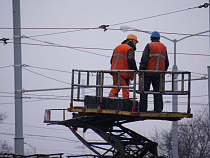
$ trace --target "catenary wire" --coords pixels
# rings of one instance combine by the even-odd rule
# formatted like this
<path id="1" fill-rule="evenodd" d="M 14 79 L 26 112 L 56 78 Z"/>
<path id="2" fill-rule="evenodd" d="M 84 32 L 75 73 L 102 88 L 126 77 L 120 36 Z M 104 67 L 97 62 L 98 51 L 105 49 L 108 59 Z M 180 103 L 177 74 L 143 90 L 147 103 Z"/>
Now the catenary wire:
<path id="1" fill-rule="evenodd" d="M 22 92 L 43 91 L 44 90 L 44 91 L 51 91 L 51 90 L 64 90 L 64 89 L 72 89 L 70 87 L 67 87 L 67 88 L 53 88 L 53 89 L 51 88 L 51 89 L 40 89 L 40 90 L 37 89 L 37 90 L 24 90 Z M 202 77 L 200 79 L 196 79 L 196 80 L 203 80 L 204 78 Z M 204 74 L 206 76 L 206 74 Z M 205 78 L 206 79 L 206 78 Z"/>
<path id="2" fill-rule="evenodd" d="M 169 32 L 161 32 L 159 33 L 164 34 L 179 35 L 183 35 L 192 36 L 192 35 L 194 36 L 209 37 L 210 35 L 194 34 L 185 33 Z M 150 33 L 153 31 L 147 31 L 138 29 L 138 30 L 133 28 L 127 27 L 129 26 L 120 26 L 122 27 L 126 27 L 127 29 L 129 28 L 129 31 L 140 32 L 145 32 Z M 107 28 L 107 30 L 118 31 L 122 31 L 126 29 L 120 28 L 121 29 L 111 28 Z M 39 29 L 77 29 L 76 28 L 36 28 Z M 22 35 L 21 38 L 25 38 L 36 37 L 38 36 L 28 36 Z M 97 29 L 95 28 L 84 28 L 84 30 Z M 23 29 L 37 29 L 35 28 L 20 28 Z M 7 40 L 14 40 L 11 38 L 9 39 Z M 0 41 L 0 43 L 5 43 L 2 41 Z M 1 29 L 7 29 L 5 28 L 0 28 Z M 77 28 L 78 29 L 79 29 L 83 30 L 81 28 Z M 14 29 L 12 28 L 7 28 L 10 29 Z M 73 31 L 68 31 L 71 32 Z M 68 32 L 67 30 L 66 32 Z M 54 34 L 53 32 L 52 34 Z M 40 34 L 39 36 L 41 36 Z"/>
<path id="3" fill-rule="evenodd" d="M 30 96 L 37 96 L 46 97 L 44 96 L 50 97 L 54 97 L 52 96 L 57 97 L 71 97 L 69 95 L 67 96 L 53 95 L 47 95 L 37 94 L 33 93 L 35 94 L 25 94 L 23 95 Z M 191 96 L 191 98 L 202 97 L 206 97 L 209 95 L 193 95 L 195 96 Z M 16 93 L 6 92 L 0 92 L 2 94 L 11 94 L 14 98 L 14 94 Z M 178 98 L 187 98 L 187 96 L 181 96 Z M 93 89 L 92 92 L 94 92 Z"/>
<path id="4" fill-rule="evenodd" d="M 38 99 L 40 100 L 27 101 L 23 101 L 23 103 L 28 103 L 33 102 L 31 103 L 36 102 L 40 102 L 45 100 L 42 100 Z M 0 103 L 0 105 L 14 105 L 16 103 L 12 102 L 7 102 L 9 103 Z"/>
<path id="5" fill-rule="evenodd" d="M 36 35 L 30 36 L 28 37 L 38 37 L 43 36 L 54 35 L 66 33 L 78 32 L 81 31 L 90 30 L 88 28 L 84 29 L 86 28 L 82 29 L 78 29 L 69 31 L 58 32 L 45 34 Z"/>
<path id="6" fill-rule="evenodd" d="M 111 56 L 108 56 L 100 54 L 87 51 L 79 50 L 82 49 L 92 49 L 105 50 L 109 50 L 113 51 L 113 49 L 107 49 L 99 48 L 95 48 L 79 47 L 66 46 L 60 45 L 51 45 L 53 44 L 49 45 L 39 44 L 25 43 L 15 43 L 17 44 L 31 45 L 34 46 L 46 46 L 50 47 L 48 46 L 54 47 L 58 47 L 67 48 L 74 49 L 80 51 L 81 51 L 92 54 L 102 56 L 111 58 L 109 57 Z M 186 55 L 201 56 L 207 56 L 209 57 L 210 55 L 208 54 L 201 54 L 195 53 L 197 54 L 187 53 L 176 53 L 178 55 Z M 168 54 L 174 54 L 174 53 L 168 52 Z M 16 42 L 7 42 L 10 43 L 14 43 Z M 141 51 L 135 51 L 138 52 L 143 52 Z M 77 49 L 78 48 L 80 49 Z"/>
<path id="7" fill-rule="evenodd" d="M 204 75 L 204 77 L 208 75 L 207 74 L 195 73 L 197 74 Z M 201 80 L 203 77 L 202 75 Z M 52 71 L 54 70 L 52 69 L 51 69 Z M 60 70 L 55 70 L 58 71 Z M 70 73 L 69 71 L 68 73 Z M 40 68 L 40 67 L 39 66 L 39 68 Z M 192 73 L 193 73 L 193 72 L 192 71 Z M 200 76 L 199 75 L 199 77 L 200 77 Z"/>
<path id="8" fill-rule="evenodd" d="M 134 22 L 142 20 L 149 19 L 156 17 L 158 17 L 171 14 L 185 11 L 198 8 L 201 8 L 201 4 L 200 6 L 193 7 L 179 10 L 170 12 L 157 15 L 147 17 L 138 19 L 132 20 L 125 22 L 118 23 L 110 25 L 111 26 L 121 25 L 122 24 Z"/>
<path id="9" fill-rule="evenodd" d="M 37 99 L 37 98 L 40 100 L 25 101 L 24 102 L 24 103 L 33 102 L 41 101 L 50 100 L 58 100 L 56 101 L 63 100 L 68 100 L 70 99 L 65 99 L 53 98 L 39 97 L 40 98 L 36 97 L 23 97 L 23 99 Z M 191 102 L 191 104 L 189 105 L 194 106 L 200 106 L 207 105 L 207 103 L 199 102 Z M 164 103 L 167 104 L 171 104 L 172 102 L 173 101 L 169 101 L 166 97 L 164 100 L 165 100 Z M 185 102 L 179 101 L 179 103 L 178 101 L 179 105 L 187 105 L 187 102 Z M 0 105 L 10 104 L 14 104 L 14 102 L 12 103 L 0 103 Z M 148 101 L 149 103 L 154 104 L 154 101 Z M 203 96 L 195 96 L 196 97 L 205 97 Z M 194 98 L 195 97 L 193 96 L 190 98 Z M 182 98 L 184 98 L 183 96 Z M 186 96 L 185 98 L 187 98 Z"/>
<path id="10" fill-rule="evenodd" d="M 39 100 L 28 101 L 24 101 L 24 103 L 29 102 L 34 102 L 48 99 L 55 100 L 63 100 L 58 98 L 52 98 L 40 97 L 38 98 Z M 201 105 L 206 105 L 206 103 L 198 103 L 192 102 L 191 105 L 196 105 L 201 104 L 199 105 L 203 104 Z M 200 97 L 205 97 L 208 95 L 202 95 L 198 96 L 191 96 L 191 98 Z M 32 99 L 36 98 L 37 99 L 37 97 L 33 97 L 33 94 L 32 97 L 22 97 L 25 99 Z M 9 104 L 15 104 L 13 103 L 0 103 L 0 105 Z M 165 103 L 171 103 L 171 101 L 169 101 L 166 99 L 165 98 Z M 179 104 L 186 104 L 183 102 L 179 102 Z M 68 99 L 62 99 L 65 100 L 70 100 Z M 184 98 L 188 98 L 186 97 L 181 97 Z M 38 95 L 38 96 L 42 96 L 42 95 Z M 69 98 L 71 97 L 67 96 L 65 97 L 69 97 Z M 45 95 L 43 95 L 43 96 L 47 96 Z M 10 96 L 13 97 L 15 96 Z"/>
<path id="11" fill-rule="evenodd" d="M 66 73 L 73 73 L 69 71 L 68 71 L 53 69 L 47 68 L 35 66 L 23 64 L 23 65 L 27 65 L 23 67 L 27 67 L 31 68 L 29 67 L 34 68 L 41 69 L 45 70 L 54 71 Z M 200 77 L 199 75 L 202 75 L 202 77 L 205 76 L 207 76 L 207 74 L 199 73 L 195 72 L 191 72 L 191 74 L 196 74 L 191 76 Z M 181 70 L 179 71 L 183 71 L 185 70 Z M 172 69 L 170 68 L 169 68 L 170 70 Z M 81 74 L 84 75 L 86 74 Z M 108 78 L 107 76 L 106 78 Z"/>
<path id="12" fill-rule="evenodd" d="M 54 45 L 55 45 L 55 44 L 48 42 L 44 41 L 40 41 L 42 42 L 48 43 Z M 29 71 L 30 71 L 30 70 L 26 70 Z M 39 41 L 41 40 L 37 40 Z M 42 76 L 44 76 L 43 74 Z M 52 79 L 51 77 L 50 79 Z M 54 78 L 53 80 L 55 80 Z M 34 40 L 34 39 L 33 38 L 33 40 Z M 81 51 L 81 50 L 80 49 L 80 51 Z M 31 72 L 32 72 L 33 71 L 31 71 Z M 40 75 L 40 74 L 39 73 L 39 75 Z M 45 75 L 45 77 L 46 77 L 46 76 Z M 48 76 L 48 78 L 49 78 L 49 77 Z M 62 81 L 61 80 L 61 82 L 62 82 Z"/>
<path id="13" fill-rule="evenodd" d="M 59 70 L 47 68 L 35 66 L 27 65 L 27 67 L 35 68 L 40 69 L 52 71 L 54 71 L 66 73 L 73 73 L 69 71 Z"/>
<path id="14" fill-rule="evenodd" d="M 32 91 L 30 90 L 23 90 L 23 92 L 27 92 Z M 67 89 L 71 89 L 69 88 L 64 88 Z M 50 90 L 52 89 L 48 89 L 46 90 Z M 24 98 L 28 98 L 30 97 L 26 97 Z M 31 90 L 33 91 L 35 91 L 35 90 Z M 60 70 L 55 70 L 58 71 Z M 25 63 L 24 65 L 26 65 Z M 205 73 L 204 75 L 206 75 Z M 39 89 L 38 91 L 40 91 Z M 27 64 L 27 66 L 28 66 L 28 65 Z M 40 68 L 40 67 L 39 66 L 39 68 Z M 63 88 L 62 87 L 62 89 L 63 89 Z M 53 90 L 54 90 L 54 89 L 53 88 Z M 37 91 L 38 90 L 36 90 L 36 91 Z M 47 97 L 47 99 L 48 99 L 48 98 Z M 53 99 L 54 99 L 54 98 L 53 97 Z"/>
<path id="15" fill-rule="evenodd" d="M 53 80 L 63 83 L 70 85 L 71 84 L 63 81 L 62 81 L 49 77 L 45 75 L 43 75 L 39 73 L 29 70 L 25 68 L 22 68 L 25 70 L 40 76 Z"/>
<path id="16" fill-rule="evenodd" d="M 9 66 L 4 66 L 0 67 L 0 68 L 4 68 L 13 67 L 13 65 L 7 65 Z"/>
<path id="17" fill-rule="evenodd" d="M 70 48 L 75 50 L 84 52 L 88 53 L 102 56 L 107 57 L 111 57 L 109 56 L 100 54 L 87 51 L 82 50 L 78 48 L 73 47 L 75 48 L 66 46 L 66 48 Z M 33 38 L 29 38 L 29 39 L 41 42 L 53 45 L 53 46 L 57 46 L 60 47 L 61 46 L 62 48 L 62 45 L 57 44 L 45 41 L 39 40 Z"/>
<path id="18" fill-rule="evenodd" d="M 183 9 L 175 11 L 170 12 L 157 15 L 155 15 L 147 17 L 137 19 L 128 21 L 127 22 L 123 22 L 109 25 L 110 26 L 115 26 L 128 23 L 135 22 L 137 21 L 149 19 L 162 16 L 171 14 L 185 11 L 193 9 L 205 7 L 203 6 L 206 4 L 202 5 L 194 7 Z M 21 28 L 22 29 L 74 29 L 74 30 L 62 32 L 52 33 L 39 35 L 29 36 L 31 37 L 35 37 L 42 36 L 51 35 L 65 33 L 80 31 L 94 29 L 102 29 L 100 28 L 97 27 L 93 28 Z M 15 29 L 13 28 L 9 28 L 1 27 L 0 29 Z M 17 28 L 17 29 L 21 29 L 19 28 Z M 209 3 L 205 3 L 207 4 Z"/>
<path id="19" fill-rule="evenodd" d="M 63 132 L 67 132 L 68 134 L 69 130 L 67 129 L 63 130 L 65 129 L 59 129 L 48 127 L 47 128 L 45 127 L 36 126 L 28 125 L 23 125 L 25 129 L 27 126 L 27 128 L 31 128 L 40 129 L 48 131 L 50 130 L 51 131 L 55 131 L 59 132 L 57 131 Z M 2 124 L 11 125 L 11 126 L 15 126 L 15 124 L 14 123 L 10 123 L 2 122 Z M 94 132 L 87 131 L 84 133 L 91 133 L 91 134 Z M 79 133 L 83 133 L 83 132 L 79 130 L 80 131 L 76 131 Z"/>
<path id="20" fill-rule="evenodd" d="M 23 135 L 25 136 L 34 137 L 43 138 L 41 139 L 46 138 L 50 138 L 52 139 L 50 139 L 48 140 L 55 141 L 62 141 L 62 140 L 66 142 L 66 141 L 70 142 L 68 141 L 79 142 L 79 140 L 68 139 L 63 137 L 54 136 L 40 135 L 26 134 Z M 16 135 L 11 133 L 6 133 L 0 132 L 0 134 L 9 135 Z M 52 138 L 53 138 L 58 139 L 63 139 L 61 140 L 53 140 Z"/>
<path id="21" fill-rule="evenodd" d="M 24 36 L 20 36 L 24 38 L 29 38 L 36 41 L 43 42 L 51 45 L 41 45 L 44 46 L 49 46 L 64 47 L 74 49 L 79 50 L 77 51 L 82 51 L 84 52 L 93 54 L 102 56 L 109 57 L 109 56 L 102 55 L 97 53 L 90 52 L 81 50 L 79 49 L 92 49 L 107 50 L 114 50 L 112 49 L 96 48 L 79 47 L 75 47 L 67 46 L 60 45 L 45 41 L 43 41 L 36 39 L 28 37 L 23 35 Z M 206 54 L 196 54 L 182 53 L 178 53 L 176 54 L 191 55 L 197 55 L 206 56 L 210 56 L 210 55 Z M 20 44 L 36 45 L 40 45 L 39 44 L 23 43 Z M 141 51 L 135 51 L 138 52 L 143 52 Z M 173 53 L 167 53 L 170 54 L 175 54 Z M 208 35 L 203 35 L 206 36 L 210 36 Z M 143 31 L 141 32 L 145 32 L 147 31 Z M 11 42 L 9 43 L 13 43 L 15 42 Z"/>
<path id="22" fill-rule="evenodd" d="M 64 72 L 65 73 L 66 72 L 66 73 L 73 73 L 69 71 L 57 70 L 57 69 L 50 69 L 51 68 L 37 67 L 38 66 L 26 65 L 26 64 L 23 64 L 23 65 L 26 65 L 26 67 L 38 68 L 37 69 L 44 69 L 44 70 L 49 70 L 50 71 Z M 199 73 L 198 72 L 191 72 L 191 74 L 195 74 L 194 76 L 198 77 L 197 75 L 207 76 L 207 74 Z M 180 71 L 184 71 L 184 70 L 180 70 Z M 169 68 L 171 70 L 171 68 Z M 199 77 L 201 77 L 199 76 Z M 83 74 L 82 74 L 83 75 Z"/>

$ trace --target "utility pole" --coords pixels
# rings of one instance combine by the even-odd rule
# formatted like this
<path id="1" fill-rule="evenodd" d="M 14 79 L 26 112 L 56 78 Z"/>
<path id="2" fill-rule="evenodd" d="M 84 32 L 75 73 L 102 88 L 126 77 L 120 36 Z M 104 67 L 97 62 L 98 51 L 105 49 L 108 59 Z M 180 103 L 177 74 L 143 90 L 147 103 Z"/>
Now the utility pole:
<path id="1" fill-rule="evenodd" d="M 178 151 L 178 121 L 173 121 L 172 124 L 172 157 L 175 158 L 179 158 Z M 178 97 L 177 95 L 173 95 L 172 98 L 172 111 L 174 112 L 178 112 Z M 176 64 L 176 46 L 177 40 L 175 39 L 173 40 L 174 44 L 174 64 L 172 68 L 172 71 L 178 71 L 178 68 Z M 175 92 L 178 88 L 178 83 L 176 80 L 174 83 L 174 87 L 173 88 Z M 174 76 L 175 81 L 178 77 L 178 76 L 176 73 Z"/>
<path id="2" fill-rule="evenodd" d="M 209 109 L 209 128 L 210 126 L 210 66 L 208 66 L 208 95 L 209 99 L 208 97 Z M 209 8 L 209 29 L 210 31 L 210 6 Z M 210 37 L 209 38 L 209 54 L 210 52 Z M 210 32 L 209 31 L 209 36 L 210 36 Z M 209 4 L 210 4 L 210 0 L 209 0 Z"/>
<path id="3" fill-rule="evenodd" d="M 23 121 L 22 98 L 22 68 L 21 49 L 21 33 L 20 14 L 20 0 L 13 0 L 13 24 L 14 52 L 14 68 L 15 96 L 15 139 L 14 137 L 15 144 L 14 142 L 15 148 L 15 153 L 17 154 L 24 155 L 24 147 L 23 128 Z"/>
<path id="4" fill-rule="evenodd" d="M 172 124 L 172 154 L 173 158 L 179 158 L 178 151 L 178 121 L 173 121 Z M 174 64 L 172 68 L 172 71 L 178 71 L 178 68 L 176 64 L 176 46 L 177 42 L 178 42 L 187 38 L 202 34 L 207 33 L 210 31 L 209 29 L 208 31 L 206 31 L 198 33 L 191 35 L 186 36 L 178 40 L 175 39 L 173 40 L 174 44 Z M 172 98 L 172 111 L 174 112 L 178 112 L 178 97 L 177 95 L 173 95 Z M 178 89 L 178 82 L 176 81 L 174 83 L 174 87 L 173 87 L 175 91 Z M 179 77 L 177 76 L 179 75 L 175 74 L 174 78 L 175 80 Z"/>
<path id="5" fill-rule="evenodd" d="M 210 126 L 210 66 L 206 67 L 208 68 L 208 97 L 209 111 L 209 128 Z"/>

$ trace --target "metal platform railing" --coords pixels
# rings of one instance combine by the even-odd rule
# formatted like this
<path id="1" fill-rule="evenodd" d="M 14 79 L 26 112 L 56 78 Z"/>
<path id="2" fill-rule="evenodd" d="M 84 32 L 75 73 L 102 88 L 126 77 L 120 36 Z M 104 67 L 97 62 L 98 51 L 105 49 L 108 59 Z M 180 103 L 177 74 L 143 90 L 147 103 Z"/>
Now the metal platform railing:
<path id="1" fill-rule="evenodd" d="M 95 88 L 95 93 L 96 96 L 100 96 L 100 102 L 102 103 L 104 95 L 104 89 L 119 88 L 126 88 L 133 92 L 133 95 L 131 99 L 133 99 L 133 107 L 136 108 L 136 95 L 139 94 L 139 95 L 143 93 L 150 94 L 174 95 L 186 95 L 188 96 L 187 103 L 187 112 L 190 112 L 190 97 L 191 77 L 191 73 L 187 71 L 155 71 L 143 70 L 139 71 L 127 70 L 81 70 L 73 69 L 72 72 L 71 96 L 71 103 L 73 107 L 73 101 L 84 101 L 84 100 L 81 96 L 81 88 Z M 159 92 L 155 92 L 152 90 L 148 91 L 144 91 L 144 77 L 146 73 L 152 73 L 159 74 L 160 76 L 160 87 Z M 117 86 L 112 85 L 111 73 L 118 73 L 118 82 L 119 80 L 120 82 L 121 73 L 123 73 L 124 72 L 130 72 L 134 73 L 134 79 L 130 85 L 128 86 L 121 86 L 119 82 Z M 168 79 L 166 82 L 166 75 L 168 75 Z M 166 86 L 166 83 L 170 84 Z M 76 98 L 75 96 L 76 93 Z"/>
<path id="2" fill-rule="evenodd" d="M 136 132 L 122 126 L 123 123 L 127 123 L 137 121 L 149 119 L 177 121 L 185 117 L 193 117 L 190 113 L 190 88 L 191 76 L 190 72 L 185 71 L 143 71 L 121 70 L 77 70 L 73 69 L 72 73 L 71 96 L 71 101 L 69 110 L 67 111 L 72 112 L 72 119 L 66 119 L 65 115 L 67 109 L 49 109 L 45 110 L 44 123 L 63 125 L 69 128 L 75 136 L 95 154 L 100 157 L 114 157 L 118 156 L 123 157 L 143 157 L 147 154 L 158 158 L 157 147 L 157 143 L 150 140 Z M 175 112 L 163 112 L 159 113 L 150 111 L 144 112 L 135 111 L 137 105 L 136 96 L 144 93 L 149 94 L 178 95 L 188 95 L 188 108 L 187 113 Z M 111 88 L 128 88 L 132 93 L 132 97 L 127 100 L 132 101 L 128 104 L 132 109 L 132 111 L 125 111 L 128 109 L 118 109 L 114 106 L 114 110 L 106 107 L 101 108 L 101 104 L 106 105 L 106 99 L 113 99 L 104 95 L 107 89 L 109 92 Z M 160 75 L 160 87 L 158 92 L 144 90 L 144 83 L 146 73 L 154 73 Z M 74 105 L 74 102 L 79 101 L 85 101 L 83 94 L 85 88 L 89 89 L 93 89 L 93 91 L 85 92 L 84 95 L 89 95 L 95 93 L 92 98 L 97 100 L 97 106 L 90 106 L 78 107 Z M 77 131 L 76 133 L 77 128 L 84 128 L 83 132 L 90 129 L 101 137 L 103 140 L 99 142 L 85 140 Z M 120 86 L 120 80 L 122 72 L 129 72 L 134 73 L 134 79 L 129 86 Z M 63 115 L 62 120 L 58 121 L 53 121 L 51 114 L 55 110 L 59 110 Z M 118 85 L 114 86 L 110 73 L 118 73 Z M 122 98 L 116 98 L 117 102 Z M 116 103 L 111 102 L 111 106 Z M 123 97 L 123 103 L 125 102 Z M 168 78 L 166 82 L 166 77 Z"/>

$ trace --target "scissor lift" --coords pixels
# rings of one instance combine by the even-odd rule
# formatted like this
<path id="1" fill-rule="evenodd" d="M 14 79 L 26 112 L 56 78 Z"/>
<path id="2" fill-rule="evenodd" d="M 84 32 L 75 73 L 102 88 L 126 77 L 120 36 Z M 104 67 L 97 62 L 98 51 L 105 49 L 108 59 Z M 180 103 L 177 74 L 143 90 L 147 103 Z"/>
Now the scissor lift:
<path id="1" fill-rule="evenodd" d="M 67 109 L 47 109 L 45 112 L 45 123 L 63 125 L 69 128 L 76 137 L 93 152 L 99 157 L 137 157 L 142 158 L 146 155 L 149 157 L 158 157 L 157 146 L 158 144 L 122 125 L 126 123 L 143 120 L 163 120 L 176 121 L 185 118 L 190 118 L 193 116 L 190 112 L 190 85 L 191 77 L 190 72 L 185 71 L 148 71 L 154 73 L 160 73 L 160 88 L 159 92 L 149 91 L 144 91 L 144 75 L 147 71 L 140 71 L 136 72 L 131 70 L 72 70 L 71 100 L 70 107 Z M 157 113 L 152 111 L 142 112 L 138 111 L 139 102 L 137 98 L 141 93 L 152 94 L 175 95 L 187 95 L 187 104 L 186 112 L 165 112 Z M 109 74 L 114 72 L 119 74 L 119 80 L 122 72 L 134 72 L 134 78 L 133 83 L 128 86 L 112 85 L 112 80 Z M 132 91 L 132 97 L 128 99 L 122 98 L 110 98 L 104 95 L 107 89 L 109 92 L 112 87 L 128 88 L 131 93 Z M 101 137 L 105 141 L 99 142 L 91 142 L 86 140 L 77 132 L 77 128 L 83 128 L 84 133 L 88 129 L 92 130 Z M 63 110 L 63 120 L 55 120 L 51 119 L 51 112 L 54 110 Z M 81 94 L 85 90 L 89 89 L 96 94 L 90 95 L 91 92 L 88 93 L 89 95 L 82 96 Z M 72 112 L 72 118 L 65 119 L 65 111 Z M 169 82 L 170 86 L 166 85 L 165 78 L 166 74 L 170 76 Z M 79 106 L 74 104 L 79 102 L 83 102 L 82 107 L 79 103 Z M 179 87 L 176 89 L 174 85 L 178 83 L 179 81 Z M 176 77 L 180 75 L 180 80 Z M 141 76 L 137 75 L 141 72 Z"/>

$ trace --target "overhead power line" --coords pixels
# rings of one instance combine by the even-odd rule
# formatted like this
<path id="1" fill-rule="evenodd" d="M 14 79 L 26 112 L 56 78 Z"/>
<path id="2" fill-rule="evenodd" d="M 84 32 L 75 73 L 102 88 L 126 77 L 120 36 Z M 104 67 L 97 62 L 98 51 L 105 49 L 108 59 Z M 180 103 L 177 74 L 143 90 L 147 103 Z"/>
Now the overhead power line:
<path id="1" fill-rule="evenodd" d="M 4 68 L 13 67 L 13 65 L 10 65 L 1 67 L 0 68 Z"/>
<path id="2" fill-rule="evenodd" d="M 69 84 L 71 84 L 63 81 L 62 81 L 49 77 L 45 75 L 43 75 L 39 73 L 29 70 L 25 68 L 22 68 L 25 70 L 30 72 L 41 76 L 49 79 L 57 81 L 62 83 Z"/>
<path id="3" fill-rule="evenodd" d="M 82 31 L 89 30 L 88 28 L 84 29 L 86 28 L 82 29 L 78 29 L 69 31 L 57 32 L 53 33 L 43 34 L 31 36 L 29 37 L 38 37 L 43 36 L 54 35 L 66 33 L 69 33 Z M 92 27 L 92 29 L 93 29 L 93 28 Z"/>
<path id="4" fill-rule="evenodd" d="M 39 40 L 32 38 L 28 37 L 29 39 L 44 43 L 50 44 L 51 45 L 47 45 L 45 46 L 50 46 L 61 47 L 73 49 L 79 51 L 80 51 L 91 54 L 98 55 L 106 57 L 111 57 L 109 56 L 100 54 L 91 52 L 89 51 L 81 50 L 82 47 L 75 47 L 65 46 L 61 45 L 46 41 Z"/>
<path id="5" fill-rule="evenodd" d="M 206 74 L 194 72 L 191 72 L 191 74 L 196 74 L 191 76 L 193 76 L 198 77 L 191 80 L 201 80 L 208 79 L 208 75 Z M 32 66 L 24 64 L 22 65 L 26 65 L 28 67 L 37 68 L 38 69 L 42 69 L 50 71 L 54 71 L 68 73 L 72 73 L 72 72 L 60 70 L 51 69 L 47 68 L 40 67 Z M 183 71 L 185 70 L 181 70 L 179 71 Z M 203 76 L 200 76 L 201 75 Z"/>
<path id="6" fill-rule="evenodd" d="M 29 103 L 34 102 L 32 103 L 36 102 L 39 102 L 44 101 L 46 100 L 42 100 L 38 99 L 40 100 L 33 100 L 27 101 L 23 101 L 23 103 Z M 0 105 L 14 105 L 14 102 L 8 102 L 6 103 L 0 103 Z"/>
<path id="7" fill-rule="evenodd" d="M 51 138 L 47 140 L 55 141 L 59 141 L 64 142 L 69 141 L 67 142 L 71 141 L 76 142 L 80 142 L 77 140 L 75 140 L 62 137 L 55 136 L 41 135 L 28 134 L 24 134 L 24 136 L 34 137 L 43 138 Z M 0 132 L 0 134 L 7 135 L 12 135 L 12 136 L 16 134 L 10 133 L 6 133 Z M 59 140 L 54 140 L 56 139 L 61 139 Z"/>
<path id="8" fill-rule="evenodd" d="M 108 26 L 113 26 L 120 25 L 124 24 L 138 21 L 143 20 L 149 19 L 162 16 L 176 13 L 185 11 L 193 9 L 201 8 L 205 7 L 203 8 L 207 8 L 209 5 L 209 3 L 205 3 L 202 5 L 198 6 L 184 9 L 170 12 L 157 15 L 155 15 L 143 18 L 132 20 L 125 22 L 118 23 L 110 25 Z"/>
<path id="9" fill-rule="evenodd" d="M 96 30 L 101 28 L 95 27 L 96 28 L 91 27 L 87 28 L 83 28 L 77 27 L 79 28 L 64 27 L 23 27 L 19 28 L 9 27 L 0 27 L 1 30 L 8 30 L 6 29 L 11 30 L 15 29 L 30 30 L 69 30 L 71 31 L 59 32 L 46 34 L 38 35 L 34 35 L 37 36 L 50 35 L 54 34 L 65 33 L 78 31 L 89 30 Z M 0 41 L 2 41 L 6 39 L 7 40 L 9 39 L 7 38 L 4 38 L 0 39 Z M 33 37 L 35 36 L 31 36 L 29 37 Z"/>
<path id="10" fill-rule="evenodd" d="M 46 68 L 34 66 L 27 65 L 27 67 L 35 68 L 40 69 L 52 71 L 54 71 L 66 73 L 73 73 L 69 71 L 67 71 L 59 70 Z"/>
<path id="11" fill-rule="evenodd" d="M 80 28 L 36 28 L 39 29 L 56 29 L 54 30 L 59 29 L 70 29 L 68 30 L 77 29 L 74 31 L 70 31 L 60 32 L 45 34 L 40 35 L 28 36 L 22 35 L 21 38 L 29 38 L 41 36 L 51 35 L 65 33 L 74 32 L 78 30 L 85 30 L 98 29 L 102 29 L 100 28 L 82 28 L 84 29 Z M 162 34 L 180 35 L 187 35 L 200 36 L 209 37 L 209 35 L 198 35 L 186 33 L 169 32 L 159 32 Z M 124 26 L 120 26 L 122 27 L 118 29 L 116 28 L 106 28 L 106 30 L 121 31 L 122 31 L 123 27 L 126 27 Z M 153 31 L 143 30 L 138 29 L 138 31 L 139 32 L 146 32 L 150 33 Z M 131 29 L 130 27 L 129 31 L 133 31 L 136 32 L 137 30 L 135 29 Z M 37 29 L 35 28 L 19 28 L 22 29 Z M 0 29 L 14 29 L 12 28 L 1 28 L 0 26 Z M 11 39 L 7 39 L 9 40 L 13 40 L 12 37 Z M 100 25 L 99 27 L 101 27 Z"/>
<path id="12" fill-rule="evenodd" d="M 22 44 L 26 45 L 39 46 L 55 47 L 68 48 L 73 49 L 75 50 L 84 52 L 92 54 L 102 56 L 111 58 L 109 57 L 111 56 L 103 55 L 98 53 L 94 53 L 89 51 L 80 50 L 83 49 L 89 49 L 98 50 L 113 51 L 113 49 L 100 48 L 96 48 L 80 47 L 67 46 L 63 45 L 55 45 L 49 44 L 51 45 L 41 44 L 25 43 L 15 43 L 17 44 Z M 186 55 L 201 56 L 210 56 L 210 54 L 201 54 L 195 53 L 197 54 L 189 53 L 176 53 L 178 55 Z M 170 54 L 175 54 L 171 52 L 170 52 L 167 53 Z M 9 43 L 13 43 L 15 42 L 7 42 Z M 138 52 L 143 52 L 141 51 L 135 51 Z"/>
<path id="13" fill-rule="evenodd" d="M 181 12 L 193 9 L 200 8 L 207 8 L 209 5 L 209 3 L 204 3 L 204 4 L 199 6 L 183 9 L 175 11 L 170 12 L 157 15 L 155 15 L 147 17 L 137 19 L 124 22 L 122 22 L 114 24 L 106 25 L 102 25 L 98 27 L 90 28 L 51 28 L 53 27 L 49 28 L 12 28 L 0 27 L 0 29 L 46 29 L 51 30 L 58 29 L 56 30 L 60 29 L 64 30 L 65 29 L 71 29 L 71 31 L 67 31 L 61 32 L 51 33 L 39 35 L 29 36 L 32 37 L 36 37 L 41 36 L 52 35 L 66 33 L 80 31 L 96 29 L 104 29 L 105 32 L 108 28 L 107 27 L 111 26 L 115 26 L 128 23 L 134 22 L 142 20 L 150 19 L 153 18 L 167 15 Z M 9 39 L 3 38 L 7 40 Z"/>
<path id="14" fill-rule="evenodd" d="M 104 31 L 108 30 L 108 28 L 107 27 L 119 25 L 129 23 L 138 21 L 143 20 L 149 19 L 162 16 L 171 14 L 185 11 L 198 8 L 207 8 L 209 5 L 209 3 L 205 3 L 202 5 L 198 6 L 184 9 L 176 11 L 174 11 L 170 12 L 157 15 L 155 15 L 147 17 L 137 19 L 128 21 L 127 22 L 123 22 L 109 25 L 102 25 L 98 27 L 90 28 L 52 28 L 53 27 L 49 28 L 12 28 L 0 27 L 0 29 L 46 29 L 50 30 L 51 29 L 51 30 L 58 29 L 71 29 L 71 31 L 67 31 L 52 33 L 38 35 L 30 36 L 31 37 L 45 36 L 50 35 L 54 35 L 58 34 L 74 32 L 87 30 L 98 29 L 104 29 Z M 160 32 L 162 33 L 171 34 L 186 35 L 190 35 L 188 34 L 172 33 Z M 10 40 L 7 38 L 4 38 L 0 39 L 0 40 L 4 41 L 5 44 L 7 44 L 7 40 Z M 120 30 L 118 29 L 110 29 L 109 27 L 109 30 Z M 201 36 L 206 36 L 204 35 L 198 35 Z"/>
<path id="15" fill-rule="evenodd" d="M 67 71 L 55 69 L 48 68 L 35 66 L 25 64 L 21 65 L 24 67 L 33 68 L 46 70 L 50 71 L 54 71 L 64 73 L 71 73 L 69 74 L 73 73 L 71 71 Z M 192 74 L 196 74 L 193 76 L 200 77 L 200 76 L 197 75 L 202 75 L 201 78 L 200 79 L 204 78 L 205 76 L 205 79 L 208 75 L 203 73 L 193 72 L 190 73 Z M 15 65 L 8 65 L 10 66 L 6 66 L 0 67 L 1 68 L 13 67 Z M 181 70 L 179 71 L 183 71 L 185 70 Z M 171 69 L 170 67 L 169 69 Z"/>

